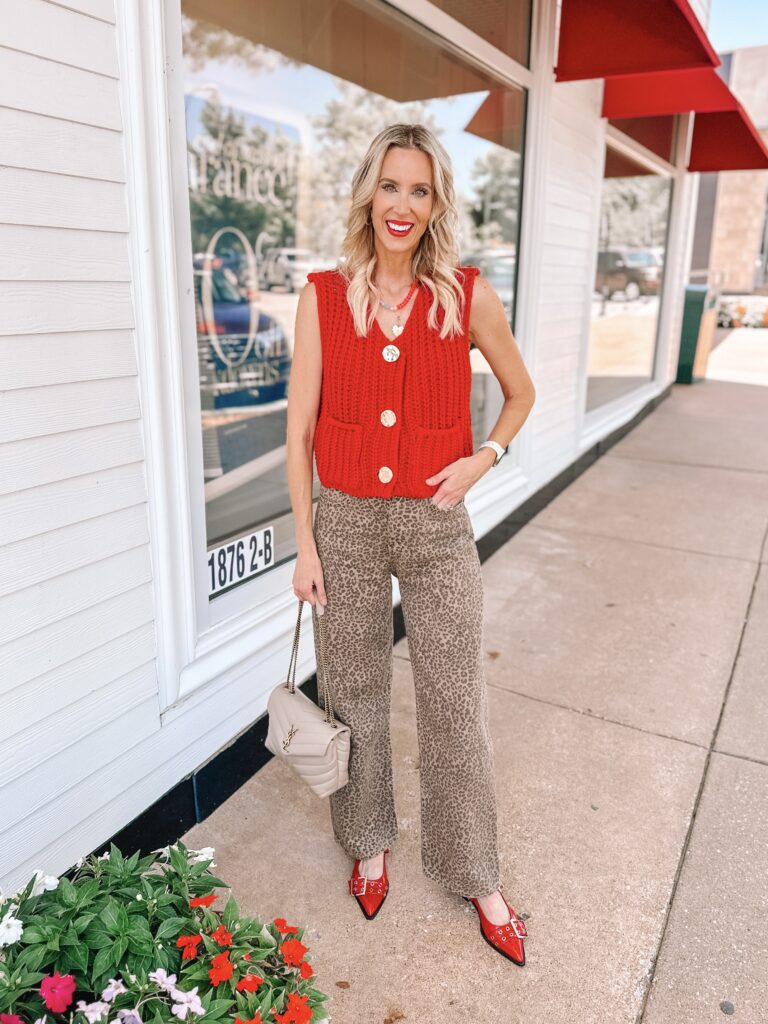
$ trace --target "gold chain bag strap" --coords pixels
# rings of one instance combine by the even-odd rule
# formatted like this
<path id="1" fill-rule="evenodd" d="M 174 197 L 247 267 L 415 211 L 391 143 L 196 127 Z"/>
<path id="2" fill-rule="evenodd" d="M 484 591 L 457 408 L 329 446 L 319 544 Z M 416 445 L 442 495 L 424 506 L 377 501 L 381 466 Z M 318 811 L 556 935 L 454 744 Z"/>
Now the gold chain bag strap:
<path id="1" fill-rule="evenodd" d="M 332 704 L 332 697 L 327 668 L 327 608 L 318 616 L 315 604 L 311 605 L 313 618 L 317 622 L 321 649 L 317 652 L 318 678 L 322 683 L 324 710 L 294 686 L 298 654 L 302 609 L 304 601 L 300 599 L 292 649 L 286 681 L 273 689 L 268 700 L 269 725 L 265 745 L 269 751 L 287 763 L 310 787 L 320 797 L 328 796 L 348 783 L 348 764 L 350 748 L 350 727 L 335 719 Z"/>

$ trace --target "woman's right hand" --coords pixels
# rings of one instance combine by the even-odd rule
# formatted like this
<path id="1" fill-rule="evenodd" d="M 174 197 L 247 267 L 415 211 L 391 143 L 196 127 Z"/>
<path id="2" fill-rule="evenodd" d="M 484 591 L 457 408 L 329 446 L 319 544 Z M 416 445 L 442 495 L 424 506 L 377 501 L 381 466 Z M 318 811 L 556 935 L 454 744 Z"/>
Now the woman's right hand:
<path id="1" fill-rule="evenodd" d="M 327 599 L 325 591 L 323 572 L 319 556 L 316 550 L 305 552 L 300 551 L 297 555 L 292 583 L 295 595 L 300 599 L 307 601 L 313 605 L 317 604 L 317 614 L 323 614 Z"/>

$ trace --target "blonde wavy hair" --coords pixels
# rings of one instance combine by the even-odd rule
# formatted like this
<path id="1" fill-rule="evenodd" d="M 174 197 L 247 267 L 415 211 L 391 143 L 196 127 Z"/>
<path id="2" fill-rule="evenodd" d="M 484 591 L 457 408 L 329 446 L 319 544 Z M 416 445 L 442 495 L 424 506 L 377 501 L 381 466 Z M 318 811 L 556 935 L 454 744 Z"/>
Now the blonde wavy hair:
<path id="1" fill-rule="evenodd" d="M 426 285 L 432 296 L 427 321 L 430 328 L 436 329 L 438 308 L 442 307 L 444 315 L 439 337 L 454 336 L 462 332 L 465 294 L 459 277 L 457 237 L 459 220 L 450 158 L 442 145 L 430 130 L 421 124 L 394 123 L 388 126 L 375 136 L 352 178 L 350 206 L 346 234 L 341 247 L 342 257 L 338 269 L 347 282 L 347 298 L 358 336 L 368 336 L 379 308 L 378 297 L 371 302 L 371 291 L 377 263 L 374 242 L 374 229 L 369 218 L 372 201 L 378 186 L 383 159 L 392 146 L 422 150 L 431 161 L 433 178 L 433 204 L 428 225 L 413 256 L 411 267 L 412 277 Z"/>

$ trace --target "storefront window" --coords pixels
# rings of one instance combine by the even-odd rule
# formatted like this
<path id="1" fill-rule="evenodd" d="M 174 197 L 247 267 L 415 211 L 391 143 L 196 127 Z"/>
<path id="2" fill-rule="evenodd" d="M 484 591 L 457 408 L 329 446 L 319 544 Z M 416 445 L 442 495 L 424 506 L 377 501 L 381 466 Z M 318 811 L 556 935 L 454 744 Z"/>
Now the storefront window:
<path id="1" fill-rule="evenodd" d="M 588 366 L 587 410 L 613 400 L 650 380 L 653 372 L 672 185 L 671 179 L 657 174 L 609 146 L 606 155 L 602 193 L 596 276 L 592 306 Z"/>
<path id="2" fill-rule="evenodd" d="M 284 456 L 287 394 L 296 306 L 308 272 L 335 266 L 343 238 L 352 173 L 376 132 L 394 121 L 420 122 L 435 131 L 452 157 L 461 212 L 461 261 L 476 264 L 494 284 L 513 323 L 518 246 L 525 90 L 501 85 L 401 13 L 383 5 L 324 0 L 269 7 L 239 0 L 182 0 L 182 16 L 189 199 L 197 336 L 184 343 L 197 346 L 204 460 L 206 532 L 211 572 L 211 598 L 295 556 Z M 478 435 L 485 436 L 495 399 L 490 369 L 474 350 L 473 422 Z"/>

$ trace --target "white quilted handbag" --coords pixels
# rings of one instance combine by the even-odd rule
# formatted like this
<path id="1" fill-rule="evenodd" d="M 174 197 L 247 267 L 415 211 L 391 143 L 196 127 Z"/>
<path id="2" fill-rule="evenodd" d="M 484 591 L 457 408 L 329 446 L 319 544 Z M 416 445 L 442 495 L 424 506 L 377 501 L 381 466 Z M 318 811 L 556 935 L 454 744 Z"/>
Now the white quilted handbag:
<path id="1" fill-rule="evenodd" d="M 325 707 L 324 711 L 300 690 L 295 689 L 295 675 L 298 652 L 303 602 L 300 598 L 292 651 L 286 681 L 273 689 L 268 700 L 269 725 L 265 745 L 269 751 L 286 762 L 310 787 L 319 797 L 326 797 L 348 783 L 348 764 L 350 748 L 350 727 L 336 720 L 332 707 L 327 665 L 326 628 L 325 620 L 327 608 L 318 616 L 314 603 L 310 607 L 319 627 L 320 650 L 317 654 L 318 677 L 321 681 Z"/>

